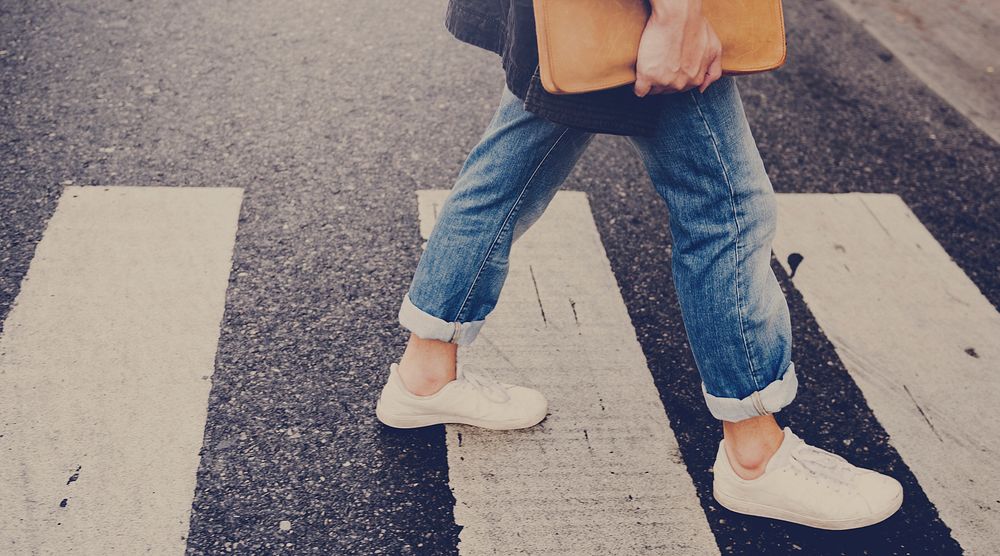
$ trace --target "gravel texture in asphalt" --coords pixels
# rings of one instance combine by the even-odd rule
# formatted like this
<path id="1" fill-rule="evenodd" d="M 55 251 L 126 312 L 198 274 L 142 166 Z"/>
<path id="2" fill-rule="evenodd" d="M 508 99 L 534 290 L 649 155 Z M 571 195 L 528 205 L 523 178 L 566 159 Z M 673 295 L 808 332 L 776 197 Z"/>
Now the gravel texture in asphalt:
<path id="1" fill-rule="evenodd" d="M 450 187 L 466 155 L 481 135 L 501 94 L 502 76 L 496 55 L 457 42 L 443 29 L 444 0 L 415 4 L 376 0 L 361 2 L 84 1 L 67 4 L 44 1 L 0 5 L 0 315 L 6 316 L 63 185 L 239 186 L 245 191 L 187 544 L 189 554 L 242 553 L 335 554 L 443 554 L 456 552 L 457 534 L 448 486 L 443 428 L 401 432 L 379 426 L 372 412 L 378 389 L 406 342 L 395 315 L 421 251 L 414 189 Z M 790 61 L 778 72 L 739 79 L 746 110 L 777 192 L 889 192 L 899 194 L 995 306 L 1000 306 L 1000 208 L 997 196 L 1000 151 L 992 141 L 906 71 L 878 42 L 829 2 L 786 3 Z M 903 462 L 780 266 L 773 263 L 792 309 L 800 397 L 777 417 L 810 442 L 901 479 L 907 488 L 904 509 L 881 525 L 849 533 L 832 533 L 729 513 L 712 500 L 710 466 L 721 431 L 705 407 L 671 283 L 667 213 L 625 139 L 605 135 L 596 139 L 564 186 L 588 192 L 600 232 L 684 457 L 720 547 L 725 554 L 956 554 L 961 551 Z"/>

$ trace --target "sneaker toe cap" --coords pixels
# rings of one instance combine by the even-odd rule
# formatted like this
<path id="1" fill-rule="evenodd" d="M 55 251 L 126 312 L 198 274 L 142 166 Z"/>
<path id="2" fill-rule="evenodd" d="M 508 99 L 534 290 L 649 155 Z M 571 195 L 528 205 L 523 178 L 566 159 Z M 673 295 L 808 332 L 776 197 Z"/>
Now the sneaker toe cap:
<path id="1" fill-rule="evenodd" d="M 895 511 L 901 505 L 903 494 L 903 488 L 900 482 L 893 477 L 877 472 L 871 471 L 858 478 L 858 489 L 868 504 L 873 514 L 884 514 Z"/>
<path id="2" fill-rule="evenodd" d="M 511 397 L 511 401 L 526 414 L 534 416 L 541 420 L 547 414 L 548 402 L 544 395 L 540 392 L 530 388 L 516 386 L 508 389 L 508 393 Z"/>

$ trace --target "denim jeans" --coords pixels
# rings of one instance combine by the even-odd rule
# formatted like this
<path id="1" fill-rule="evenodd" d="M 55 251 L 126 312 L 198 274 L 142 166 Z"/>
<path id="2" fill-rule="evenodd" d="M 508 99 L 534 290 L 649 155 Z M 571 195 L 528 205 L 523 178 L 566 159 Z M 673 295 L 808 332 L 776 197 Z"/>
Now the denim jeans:
<path id="1" fill-rule="evenodd" d="M 654 136 L 630 136 L 656 190 L 667 204 L 673 247 L 671 269 L 688 340 L 698 368 L 708 409 L 717 420 L 737 421 L 779 411 L 793 400 L 798 385 L 791 357 L 791 330 L 788 306 L 770 265 L 771 244 L 776 228 L 776 199 L 748 124 L 734 79 L 725 76 L 702 93 L 695 91 L 668 95 Z M 472 342 L 496 304 L 507 275 L 511 245 L 540 216 L 594 136 L 590 132 L 554 123 L 524 110 L 522 102 L 505 87 L 499 107 L 482 138 L 468 156 L 432 230 L 398 314 L 400 325 L 420 337 L 464 345 Z"/>

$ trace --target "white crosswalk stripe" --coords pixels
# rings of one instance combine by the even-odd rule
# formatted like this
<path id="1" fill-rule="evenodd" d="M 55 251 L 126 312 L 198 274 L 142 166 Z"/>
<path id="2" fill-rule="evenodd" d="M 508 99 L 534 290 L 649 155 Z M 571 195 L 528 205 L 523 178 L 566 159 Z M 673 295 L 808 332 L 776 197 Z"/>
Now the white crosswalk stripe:
<path id="1" fill-rule="evenodd" d="M 719 551 L 686 469 L 608 261 L 584 192 L 560 191 L 542 217 L 515 244 L 510 257 L 510 271 L 499 302 L 476 341 L 459 354 L 465 366 L 484 369 L 501 380 L 539 387 L 550 400 L 550 416 L 538 428 L 500 433 L 459 426 L 447 427 L 449 479 L 456 498 L 455 519 L 463 528 L 459 549 L 461 554 L 711 554 Z M 428 238 L 436 210 L 449 194 L 447 190 L 419 191 L 421 229 Z"/>
<path id="2" fill-rule="evenodd" d="M 1000 476 L 996 472 L 1000 423 L 1000 315 L 897 195 L 852 193 L 846 194 L 779 194 L 779 230 L 773 250 L 790 272 L 789 255 L 796 253 L 803 257 L 792 280 L 864 395 L 877 418 L 891 436 L 891 442 L 913 472 L 957 540 L 969 554 L 1000 554 Z"/>
<path id="3" fill-rule="evenodd" d="M 44 233 L 0 340 L 0 554 L 183 554 L 210 386 L 242 193 L 241 189 L 146 187 L 67 187 Z"/>

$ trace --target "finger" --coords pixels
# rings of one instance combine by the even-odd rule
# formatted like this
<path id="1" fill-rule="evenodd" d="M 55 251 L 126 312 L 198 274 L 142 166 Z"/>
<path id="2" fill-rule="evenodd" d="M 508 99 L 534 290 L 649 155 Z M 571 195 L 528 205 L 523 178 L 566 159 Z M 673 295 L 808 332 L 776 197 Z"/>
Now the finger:
<path id="1" fill-rule="evenodd" d="M 720 53 L 713 62 L 710 68 L 709 75 L 709 79 L 713 82 L 721 78 L 723 72 L 722 67 L 722 57 Z"/>
<path id="2" fill-rule="evenodd" d="M 712 54 L 707 57 L 708 65 L 707 63 L 705 78 L 699 89 L 702 93 L 714 82 L 721 77 L 722 46 L 721 42 L 713 27 L 706 21 L 709 38 L 709 50 Z"/>
<path id="3" fill-rule="evenodd" d="M 707 66 L 701 69 L 699 74 L 691 79 L 687 84 L 686 89 L 701 88 L 705 81 L 707 76 Z"/>
<path id="4" fill-rule="evenodd" d="M 711 27 L 707 20 L 703 20 L 704 32 L 700 34 L 703 38 L 700 42 L 700 48 L 696 51 L 700 54 L 697 60 L 697 67 L 690 77 L 688 83 L 689 88 L 701 87 L 705 80 L 708 71 L 716 52 L 713 32 Z"/>
<path id="5" fill-rule="evenodd" d="M 666 85 L 670 92 L 682 92 L 691 87 L 690 86 L 688 80 L 688 79 L 680 75 L 677 76 L 677 77 Z"/>
<path id="6" fill-rule="evenodd" d="M 699 66 L 697 74 L 690 79 L 689 84 L 700 89 L 705 83 L 710 67 L 714 60 L 714 52 L 710 49 L 706 49 Z"/>
<path id="7" fill-rule="evenodd" d="M 698 90 L 703 93 L 704 93 L 708 86 L 717 81 L 722 75 L 722 51 L 720 49 L 712 60 L 705 75 L 705 81 Z"/>
<path id="8" fill-rule="evenodd" d="M 722 74 L 721 61 L 721 52 L 714 59 L 709 67 L 707 77 L 705 81 L 700 88 L 700 92 L 704 92 L 709 86 L 720 78 Z"/>
<path id="9" fill-rule="evenodd" d="M 638 77 L 634 85 L 634 94 L 639 97 L 644 97 L 649 94 L 652 88 L 652 83 L 647 79 L 643 77 Z"/>

